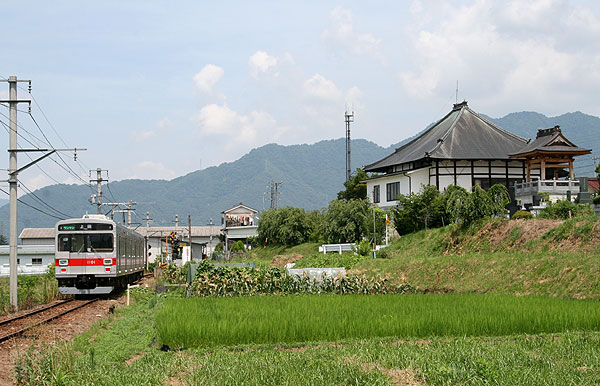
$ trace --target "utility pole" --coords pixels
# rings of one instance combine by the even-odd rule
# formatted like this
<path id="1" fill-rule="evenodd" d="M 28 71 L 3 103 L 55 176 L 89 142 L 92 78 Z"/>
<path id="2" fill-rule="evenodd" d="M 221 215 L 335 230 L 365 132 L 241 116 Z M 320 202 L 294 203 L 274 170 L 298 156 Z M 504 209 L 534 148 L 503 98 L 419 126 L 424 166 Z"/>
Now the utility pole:
<path id="1" fill-rule="evenodd" d="M 149 225 L 151 220 L 149 216 L 149 212 L 146 212 L 146 228 L 149 228 Z"/>
<path id="2" fill-rule="evenodd" d="M 192 232 L 191 219 L 191 215 L 188 215 L 188 227 L 189 241 L 189 245 L 190 261 L 193 261 L 192 248 Z"/>
<path id="3" fill-rule="evenodd" d="M 351 149 L 350 128 L 350 123 L 354 121 L 354 114 L 353 112 L 349 114 L 347 110 L 345 113 L 346 133 L 346 181 L 350 181 L 352 172 L 351 167 Z"/>
<path id="4" fill-rule="evenodd" d="M 376 238 L 376 206 L 374 202 L 373 205 L 373 250 L 372 255 L 374 260 L 376 257 L 376 245 L 377 247 Z M 375 186 L 373 189 L 373 198 L 375 195 Z"/>
<path id="5" fill-rule="evenodd" d="M 106 172 L 107 178 L 104 180 L 102 177 L 102 171 L 104 171 L 100 168 L 96 168 L 96 179 L 91 179 L 91 173 L 94 171 L 90 170 L 90 183 L 95 182 L 97 185 L 97 193 L 95 199 L 92 196 L 92 203 L 94 200 L 97 206 L 97 214 L 102 214 L 102 208 L 101 210 L 102 202 L 102 189 L 101 185 L 103 181 L 109 182 L 108 181 L 108 170 L 103 170 Z"/>
<path id="6" fill-rule="evenodd" d="M 175 217 L 175 222 L 174 220 L 175 224 L 175 228 L 178 228 L 179 219 L 178 218 L 178 214 L 176 214 Z"/>
<path id="7" fill-rule="evenodd" d="M 17 82 L 27 82 L 29 85 L 28 90 L 31 94 L 31 80 L 18 80 L 16 76 L 11 76 L 6 80 L 1 80 L 8 82 L 9 88 L 9 100 L 0 100 L 0 102 L 9 104 L 9 169 L 8 173 L 9 177 L 8 181 L 9 185 L 9 261 L 10 269 L 9 282 L 10 302 L 13 309 L 18 311 L 18 305 L 17 240 L 18 223 L 17 222 L 17 194 L 18 174 L 31 166 L 57 152 L 58 151 L 74 151 L 76 155 L 77 149 L 19 149 L 17 141 L 17 105 L 20 103 L 29 103 L 29 112 L 31 112 L 31 100 L 19 100 L 17 97 Z M 18 169 L 17 162 L 17 152 L 39 152 L 46 153 L 22 167 Z"/>
<path id="8" fill-rule="evenodd" d="M 131 215 L 135 210 L 132 206 L 137 204 L 137 202 L 135 202 L 130 200 L 130 201 L 123 203 L 104 203 L 101 205 L 111 206 L 113 207 L 112 212 L 119 213 L 124 213 L 123 220 L 124 226 L 125 224 L 125 213 L 127 213 L 127 224 L 126 224 L 129 228 L 131 225 Z M 125 209 L 119 210 L 114 210 L 115 207 L 121 206 L 121 205 L 126 207 Z M 148 224 L 149 219 L 147 217 L 147 226 Z"/>

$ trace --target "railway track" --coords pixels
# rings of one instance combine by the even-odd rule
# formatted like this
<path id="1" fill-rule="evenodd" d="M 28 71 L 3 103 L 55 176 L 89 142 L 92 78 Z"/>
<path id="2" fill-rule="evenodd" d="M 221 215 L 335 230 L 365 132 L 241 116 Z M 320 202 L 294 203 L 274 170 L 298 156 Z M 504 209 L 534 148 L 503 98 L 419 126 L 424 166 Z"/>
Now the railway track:
<path id="1" fill-rule="evenodd" d="M 73 311 L 92 303 L 98 300 L 98 298 L 89 300 L 75 300 L 71 299 L 49 305 L 18 316 L 6 319 L 0 321 L 0 342 L 4 341 L 22 334 L 28 330 L 53 320 Z"/>

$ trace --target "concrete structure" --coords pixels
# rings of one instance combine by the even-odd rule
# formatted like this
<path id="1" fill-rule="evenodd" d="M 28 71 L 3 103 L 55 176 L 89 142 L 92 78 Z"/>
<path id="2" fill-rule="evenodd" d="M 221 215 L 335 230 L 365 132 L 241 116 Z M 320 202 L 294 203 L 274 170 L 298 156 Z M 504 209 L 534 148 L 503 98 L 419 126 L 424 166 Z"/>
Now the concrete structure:
<path id="1" fill-rule="evenodd" d="M 241 203 L 222 212 L 222 222 L 223 226 L 222 230 L 225 237 L 224 251 L 229 251 L 232 244 L 239 240 L 243 241 L 246 245 L 247 237 L 255 237 L 258 235 L 257 231 L 258 225 L 255 217 L 258 211 Z"/>
<path id="2" fill-rule="evenodd" d="M 19 236 L 22 245 L 55 245 L 55 228 L 24 228 Z"/>
<path id="3" fill-rule="evenodd" d="M 18 257 L 17 266 L 18 275 L 30 275 L 43 274 L 48 272 L 48 266 L 55 261 L 55 248 L 53 244 L 51 245 L 17 245 L 17 252 Z M 9 245 L 2 245 L 0 248 L 0 276 L 3 277 L 9 276 L 10 271 L 9 256 Z"/>
<path id="4" fill-rule="evenodd" d="M 469 108 L 466 101 L 455 105 L 451 112 L 416 138 L 398 149 L 392 154 L 374 163 L 365 166 L 364 171 L 382 173 L 367 180 L 367 193 L 371 201 L 384 209 L 388 209 L 396 205 L 398 194 L 406 195 L 419 192 L 424 185 L 434 185 L 441 191 L 450 185 L 458 185 L 470 191 L 475 184 L 487 190 L 493 184 L 503 184 L 508 188 L 516 182 L 525 180 L 526 172 L 524 160 L 511 158 L 510 155 L 526 146 L 528 141 L 495 125 Z"/>

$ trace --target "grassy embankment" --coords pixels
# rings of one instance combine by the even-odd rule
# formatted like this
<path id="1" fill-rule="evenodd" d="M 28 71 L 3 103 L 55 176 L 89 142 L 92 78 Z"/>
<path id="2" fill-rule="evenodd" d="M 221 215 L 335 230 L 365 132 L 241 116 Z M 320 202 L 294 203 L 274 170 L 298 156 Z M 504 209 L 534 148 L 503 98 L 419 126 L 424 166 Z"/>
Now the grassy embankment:
<path id="1" fill-rule="evenodd" d="M 422 292 L 493 293 L 600 299 L 600 220 L 598 216 L 571 219 L 567 221 L 541 220 L 492 220 L 464 231 L 453 225 L 442 228 L 423 231 L 396 239 L 385 251 L 386 258 L 358 258 L 352 255 L 318 254 L 316 244 L 295 246 L 297 253 L 282 248 L 278 251 L 268 248 L 263 252 L 263 261 L 278 253 L 275 259 L 282 261 L 301 253 L 304 257 L 296 261 L 298 267 L 321 266 L 346 266 L 351 272 L 385 276 L 394 282 L 408 282 Z"/>
<path id="2" fill-rule="evenodd" d="M 339 385 L 343 384 L 386 385 L 402 384 L 419 385 L 478 385 L 482 384 L 513 385 L 517 384 L 544 385 L 597 384 L 600 380 L 600 332 L 573 332 L 531 335 L 510 335 L 502 337 L 440 337 L 399 339 L 395 338 L 342 339 L 333 344 L 325 342 L 310 342 L 297 345 L 277 344 L 261 344 L 188 348 L 182 351 L 166 352 L 159 350 L 154 322 L 157 315 L 165 310 L 163 304 L 164 298 L 138 294 L 131 307 L 117 310 L 115 316 L 100 322 L 72 342 L 62 343 L 38 353 L 20 354 L 19 379 L 33 384 L 100 385 L 129 384 L 161 385 L 168 384 L 219 385 L 234 384 L 257 385 Z"/>

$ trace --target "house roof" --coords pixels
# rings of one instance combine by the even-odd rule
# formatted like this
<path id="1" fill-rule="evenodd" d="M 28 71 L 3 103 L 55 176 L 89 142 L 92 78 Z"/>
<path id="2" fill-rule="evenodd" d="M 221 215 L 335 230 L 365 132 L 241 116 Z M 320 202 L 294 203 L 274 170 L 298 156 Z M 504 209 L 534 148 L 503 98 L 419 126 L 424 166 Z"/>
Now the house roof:
<path id="1" fill-rule="evenodd" d="M 254 213 L 258 213 L 258 211 L 241 203 L 239 203 L 239 204 L 233 207 L 222 212 L 220 212 L 224 214 L 231 213 L 249 213 L 247 212 Z"/>
<path id="2" fill-rule="evenodd" d="M 42 238 L 53 239 L 55 236 L 55 232 L 54 228 L 24 228 L 18 237 L 21 239 L 44 239 Z"/>
<path id="3" fill-rule="evenodd" d="M 589 178 L 588 181 L 588 185 L 596 191 L 600 190 L 600 185 L 598 179 L 599 178 Z"/>
<path id="4" fill-rule="evenodd" d="M 509 154 L 516 152 L 528 143 L 527 139 L 518 136 L 503 129 L 484 118 L 469 108 L 466 101 L 454 105 L 453 110 L 430 128 L 413 140 L 397 149 L 390 155 L 372 164 L 365 166 L 364 170 L 368 172 L 382 172 L 391 166 L 424 159 L 510 159 Z"/>
<path id="5" fill-rule="evenodd" d="M 511 157 L 518 158 L 522 158 L 533 155 L 535 153 L 562 153 L 568 155 L 581 155 L 591 153 L 591 150 L 578 147 L 563 136 L 559 125 L 554 127 L 549 129 L 542 129 L 538 130 L 536 139 L 517 152 L 511 154 Z"/>

